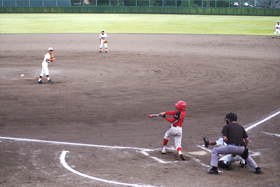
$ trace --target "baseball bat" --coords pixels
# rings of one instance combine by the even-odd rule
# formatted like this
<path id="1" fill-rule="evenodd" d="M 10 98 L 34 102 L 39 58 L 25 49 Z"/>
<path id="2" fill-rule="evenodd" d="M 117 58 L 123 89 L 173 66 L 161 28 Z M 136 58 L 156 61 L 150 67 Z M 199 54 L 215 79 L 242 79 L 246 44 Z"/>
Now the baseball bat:
<path id="1" fill-rule="evenodd" d="M 148 118 L 157 117 L 161 115 L 159 114 L 152 114 L 148 115 Z"/>

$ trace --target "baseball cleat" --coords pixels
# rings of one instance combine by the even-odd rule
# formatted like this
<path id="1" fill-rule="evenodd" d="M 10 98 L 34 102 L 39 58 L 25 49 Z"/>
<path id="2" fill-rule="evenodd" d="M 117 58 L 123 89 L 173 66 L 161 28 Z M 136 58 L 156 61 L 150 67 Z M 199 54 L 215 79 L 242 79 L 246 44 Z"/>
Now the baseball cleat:
<path id="1" fill-rule="evenodd" d="M 213 167 L 207 172 L 210 174 L 218 174 L 218 170 L 213 168 Z"/>
<path id="2" fill-rule="evenodd" d="M 161 153 L 164 154 L 166 153 L 166 149 L 167 148 L 163 147 Z"/>
<path id="3" fill-rule="evenodd" d="M 261 174 L 261 169 L 262 168 L 258 167 L 254 169 L 256 170 L 255 173 L 257 174 Z"/>
<path id="4" fill-rule="evenodd" d="M 103 52 L 101 51 L 100 49 L 99 53 Z"/>
<path id="5" fill-rule="evenodd" d="M 274 36 L 271 38 L 274 39 Z"/>
<path id="6" fill-rule="evenodd" d="M 50 79 L 46 82 L 50 82 L 52 83 L 54 82 Z"/>
<path id="7" fill-rule="evenodd" d="M 108 53 L 108 51 L 104 52 L 107 53 Z"/>
<path id="8" fill-rule="evenodd" d="M 185 160 L 184 156 L 181 154 L 179 156 L 181 160 Z"/>
<path id="9" fill-rule="evenodd" d="M 43 80 L 39 80 L 38 83 L 40 83 L 40 84 L 45 82 L 41 81 Z"/>

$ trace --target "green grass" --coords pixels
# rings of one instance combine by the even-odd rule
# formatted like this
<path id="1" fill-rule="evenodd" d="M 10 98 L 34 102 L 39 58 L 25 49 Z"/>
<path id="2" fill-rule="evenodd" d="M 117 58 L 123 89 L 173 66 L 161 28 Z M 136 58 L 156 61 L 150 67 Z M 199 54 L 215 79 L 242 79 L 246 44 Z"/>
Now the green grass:
<path id="1" fill-rule="evenodd" d="M 188 15 L 166 14 L 53 14 L 49 13 L 45 14 L 41 13 L 35 14 L 0 14 L 0 34 L 15 33 L 100 33 L 100 29 L 104 29 L 109 33 L 158 33 L 197 34 L 221 34 L 244 35 L 272 35 L 274 31 L 274 27 L 279 17 L 265 16 L 226 16 L 204 15 Z"/>

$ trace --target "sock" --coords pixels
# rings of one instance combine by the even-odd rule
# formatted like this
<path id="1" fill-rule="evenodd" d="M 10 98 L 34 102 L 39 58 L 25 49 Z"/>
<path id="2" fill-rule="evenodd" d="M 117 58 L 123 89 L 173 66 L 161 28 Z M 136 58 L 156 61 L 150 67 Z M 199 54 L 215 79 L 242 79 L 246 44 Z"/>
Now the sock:
<path id="1" fill-rule="evenodd" d="M 182 154 L 182 150 L 180 146 L 179 148 L 178 146 L 177 151 L 179 155 Z"/>
<path id="2" fill-rule="evenodd" d="M 163 146 L 166 146 L 168 142 L 167 138 L 166 140 L 165 138 L 163 141 Z"/>

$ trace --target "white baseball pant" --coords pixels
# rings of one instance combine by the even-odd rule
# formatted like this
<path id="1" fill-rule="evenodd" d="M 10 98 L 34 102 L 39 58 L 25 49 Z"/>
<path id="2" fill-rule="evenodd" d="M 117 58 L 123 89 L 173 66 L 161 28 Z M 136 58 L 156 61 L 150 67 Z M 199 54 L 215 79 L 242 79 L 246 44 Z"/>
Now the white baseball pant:
<path id="1" fill-rule="evenodd" d="M 44 61 L 42 63 L 42 70 L 40 75 L 42 78 L 44 74 L 49 75 L 48 63 Z"/>
<path id="2" fill-rule="evenodd" d="M 107 45 L 108 44 L 103 42 L 106 40 L 101 40 L 100 49 L 102 52 L 102 47 L 104 43 L 104 47 L 106 48 L 106 52 L 108 50 Z"/>
<path id="3" fill-rule="evenodd" d="M 178 126 L 176 127 L 175 127 L 172 125 L 168 131 L 166 131 L 164 138 L 165 139 L 170 140 L 168 139 L 172 136 L 174 136 L 174 141 L 176 149 L 176 151 L 178 147 L 181 147 L 182 133 L 182 128 Z"/>
<path id="4" fill-rule="evenodd" d="M 280 37 L 280 29 L 276 29 L 273 35 L 273 36 L 277 35 L 275 34 L 278 33 Z"/>

